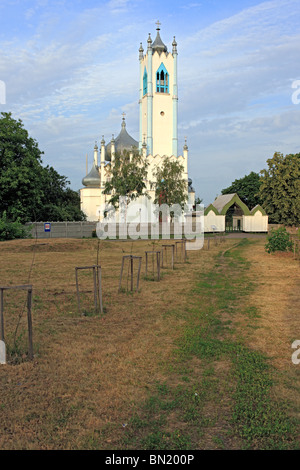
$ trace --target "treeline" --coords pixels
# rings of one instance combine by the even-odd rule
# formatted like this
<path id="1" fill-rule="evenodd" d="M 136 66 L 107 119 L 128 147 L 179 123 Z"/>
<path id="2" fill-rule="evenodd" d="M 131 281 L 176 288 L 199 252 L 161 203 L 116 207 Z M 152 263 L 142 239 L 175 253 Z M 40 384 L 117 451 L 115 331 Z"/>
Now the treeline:
<path id="1" fill-rule="evenodd" d="M 69 187 L 69 182 L 66 177 L 61 175 L 52 166 L 43 166 L 42 159 L 43 152 L 39 148 L 36 140 L 30 137 L 21 120 L 13 119 L 11 113 L 1 113 L 0 122 L 0 217 L 6 224 L 17 222 L 21 224 L 31 221 L 80 221 L 86 219 L 80 208 L 80 198 L 78 193 Z"/>
<path id="2" fill-rule="evenodd" d="M 282 153 L 276 152 L 273 157 L 267 160 L 267 164 L 268 168 L 263 170 L 259 173 L 252 172 L 240 179 L 236 179 L 229 187 L 222 190 L 222 194 L 237 193 L 242 201 L 248 206 L 250 210 L 258 204 L 264 208 L 269 218 L 269 223 L 283 224 L 289 226 L 299 226 L 300 222 L 300 153 L 284 155 Z"/>

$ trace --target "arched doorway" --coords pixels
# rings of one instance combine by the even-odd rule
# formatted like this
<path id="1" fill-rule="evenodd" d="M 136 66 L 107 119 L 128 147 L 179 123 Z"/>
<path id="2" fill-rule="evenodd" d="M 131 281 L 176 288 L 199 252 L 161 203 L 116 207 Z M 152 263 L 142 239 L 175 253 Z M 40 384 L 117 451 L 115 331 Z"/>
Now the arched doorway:
<path id="1" fill-rule="evenodd" d="M 242 208 L 236 203 L 233 204 L 233 205 L 229 207 L 225 215 L 225 230 L 228 231 L 235 231 L 239 232 L 243 230 L 243 216 L 244 214 Z"/>

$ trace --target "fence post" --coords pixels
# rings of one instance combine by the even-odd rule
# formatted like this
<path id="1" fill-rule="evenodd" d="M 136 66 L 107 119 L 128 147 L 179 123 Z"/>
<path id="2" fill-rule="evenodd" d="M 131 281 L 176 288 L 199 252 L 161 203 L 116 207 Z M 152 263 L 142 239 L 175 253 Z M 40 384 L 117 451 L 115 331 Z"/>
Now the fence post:
<path id="1" fill-rule="evenodd" d="M 33 347 L 32 328 L 32 317 L 31 313 L 32 303 L 32 289 L 28 289 L 27 297 L 27 301 L 28 321 L 28 329 L 29 349 L 29 358 L 32 359 L 33 359 Z"/>
<path id="2" fill-rule="evenodd" d="M 0 338 L 3 342 L 4 340 L 4 320 L 3 309 L 4 305 L 3 300 L 3 290 L 1 287 L 0 292 L 0 323 L 1 333 Z"/>

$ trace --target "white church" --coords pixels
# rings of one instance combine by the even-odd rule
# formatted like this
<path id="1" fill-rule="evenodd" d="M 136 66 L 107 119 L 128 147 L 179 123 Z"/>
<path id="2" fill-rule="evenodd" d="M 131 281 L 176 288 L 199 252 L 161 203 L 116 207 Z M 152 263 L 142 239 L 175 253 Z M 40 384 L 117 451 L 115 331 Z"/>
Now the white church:
<path id="1" fill-rule="evenodd" d="M 178 132 L 177 128 L 178 116 L 177 44 L 174 37 L 172 44 L 172 52 L 168 52 L 168 48 L 163 42 L 160 36 L 160 25 L 158 21 L 156 37 L 153 42 L 150 33 L 147 42 L 147 49 L 145 53 L 141 42 L 139 50 L 139 71 L 140 75 L 139 106 L 139 142 L 130 136 L 126 129 L 125 115 L 123 114 L 120 133 L 115 139 L 113 134 L 110 142 L 106 144 L 103 136 L 99 149 L 95 143 L 93 164 L 90 171 L 82 180 L 84 188 L 80 189 L 81 209 L 86 215 L 88 221 L 94 221 L 101 220 L 103 216 L 102 208 L 109 202 L 110 196 L 103 193 L 106 181 L 110 178 L 110 171 L 114 163 L 115 154 L 124 150 L 131 151 L 138 149 L 147 160 L 149 164 L 148 169 L 148 177 L 146 183 L 148 194 L 153 202 L 155 195 L 155 191 L 151 185 L 154 180 L 153 173 L 156 167 L 160 165 L 164 158 L 176 159 L 184 168 L 182 177 L 186 182 L 187 202 L 194 206 L 195 194 L 191 185 L 192 181 L 188 177 L 188 148 L 185 140 L 182 154 L 178 155 Z M 148 205 L 149 199 L 142 195 L 136 203 Z"/>
<path id="2" fill-rule="evenodd" d="M 93 164 L 90 171 L 82 180 L 84 188 L 80 189 L 81 209 L 86 215 L 88 221 L 96 222 L 104 219 L 105 205 L 109 203 L 110 195 L 104 194 L 105 184 L 109 179 L 116 152 L 139 150 L 149 163 L 146 187 L 151 202 L 155 199 L 155 191 L 152 184 L 155 180 L 154 171 L 163 161 L 165 157 L 178 161 L 183 167 L 182 179 L 186 181 L 186 188 L 187 202 L 191 209 L 195 204 L 195 193 L 192 187 L 192 181 L 188 176 L 188 148 L 185 140 L 181 156 L 178 152 L 178 85 L 177 62 L 177 44 L 174 36 L 171 53 L 160 37 L 160 24 L 158 21 L 156 37 L 153 42 L 150 33 L 147 42 L 147 49 L 145 53 L 141 42 L 139 50 L 139 72 L 140 76 L 139 103 L 139 140 L 137 141 L 127 133 L 124 112 L 121 127 L 121 131 L 115 139 L 113 134 L 110 143 L 106 144 L 103 136 L 99 149 L 95 143 Z M 226 232 L 226 219 L 229 208 L 234 209 L 234 213 L 231 218 L 234 230 L 253 232 L 268 232 L 268 217 L 263 208 L 258 205 L 250 211 L 242 202 L 236 193 L 225 196 L 220 196 L 211 204 L 205 208 L 203 222 L 203 232 Z M 145 196 L 141 196 L 136 202 L 149 212 L 149 199 Z M 197 214 L 190 212 L 191 216 Z"/>

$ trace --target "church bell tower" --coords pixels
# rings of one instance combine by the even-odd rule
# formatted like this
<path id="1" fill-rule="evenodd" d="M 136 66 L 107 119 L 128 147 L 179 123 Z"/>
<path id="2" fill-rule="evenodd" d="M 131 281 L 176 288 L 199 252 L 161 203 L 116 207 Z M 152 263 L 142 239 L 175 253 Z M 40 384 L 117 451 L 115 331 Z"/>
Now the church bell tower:
<path id="1" fill-rule="evenodd" d="M 160 35 L 160 23 L 157 21 L 157 34 L 153 43 L 149 32 L 147 43 L 147 50 L 144 56 L 144 50 L 141 43 L 139 51 L 140 71 L 139 126 L 139 148 L 142 149 L 143 144 L 147 146 L 147 155 L 173 156 L 178 157 L 178 151 L 177 120 L 178 108 L 177 73 L 177 44 L 174 37 L 172 45 L 172 53 L 168 52 L 167 47 L 162 41 Z"/>

